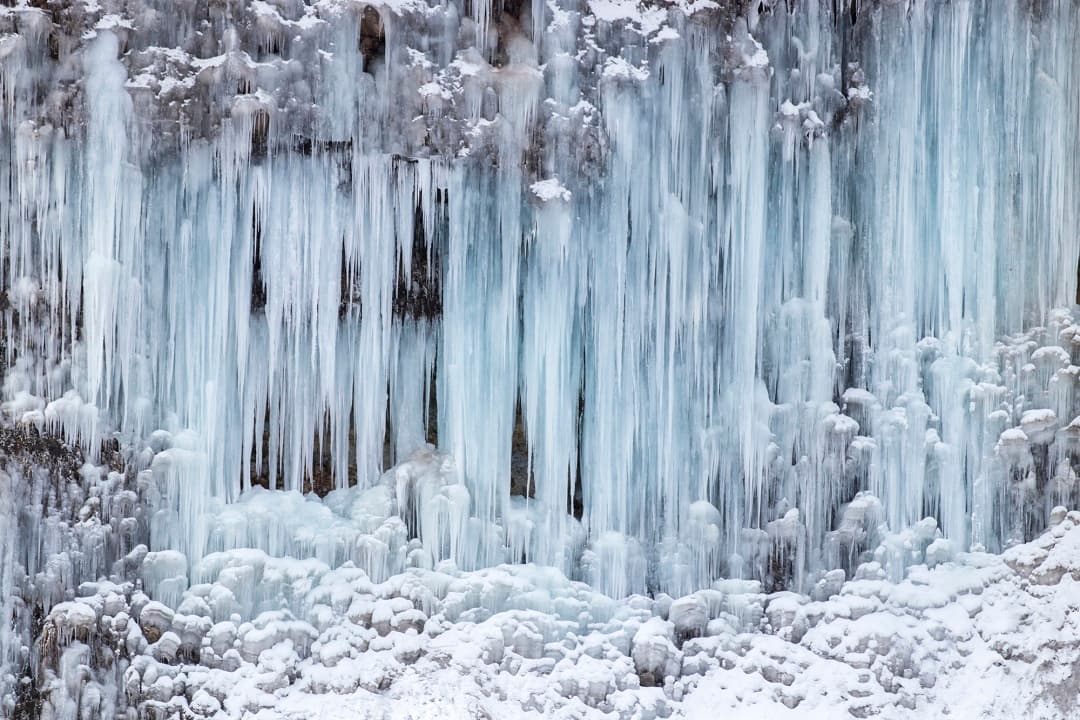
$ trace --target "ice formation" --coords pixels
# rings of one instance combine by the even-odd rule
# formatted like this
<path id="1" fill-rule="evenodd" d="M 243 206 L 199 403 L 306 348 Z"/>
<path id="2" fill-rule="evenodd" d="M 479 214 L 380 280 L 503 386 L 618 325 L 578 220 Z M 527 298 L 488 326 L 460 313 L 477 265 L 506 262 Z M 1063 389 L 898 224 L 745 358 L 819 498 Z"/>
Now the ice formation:
<path id="1" fill-rule="evenodd" d="M 273 550 L 240 547 L 210 552 L 191 564 L 181 552 L 128 545 L 124 534 L 140 524 L 139 507 L 122 487 L 122 474 L 91 466 L 81 468 L 84 493 L 57 493 L 54 480 L 73 458 L 48 445 L 27 452 L 25 439 L 8 459 L 0 493 L 6 511 L 13 495 L 64 503 L 42 528 L 38 506 L 0 516 L 16 520 L 19 546 L 48 559 L 34 576 L 7 578 L 22 592 L 9 596 L 17 606 L 25 596 L 40 603 L 34 614 L 19 606 L 6 640 L 35 671 L 5 699 L 5 716 L 56 718 L 258 718 L 268 720 L 383 718 L 662 718 L 765 717 L 834 720 L 841 717 L 901 719 L 948 711 L 948 717 L 972 719 L 1025 717 L 1055 719 L 1074 717 L 1080 662 L 1080 512 L 1054 508 L 1045 533 L 1002 554 L 943 551 L 930 523 L 886 540 L 849 575 L 839 568 L 822 575 L 807 592 L 767 591 L 759 580 L 724 579 L 677 599 L 663 593 L 612 598 L 549 567 L 526 563 L 464 572 L 453 563 L 400 565 L 400 559 L 423 550 L 417 541 L 397 559 L 371 552 L 370 538 L 394 533 L 370 529 L 396 480 L 440 473 L 440 458 L 421 454 L 387 477 L 384 496 L 357 488 L 335 491 L 324 502 L 263 491 L 247 495 L 215 520 L 215 534 Z M 326 536 L 351 555 L 346 559 L 299 546 Z M 904 547 L 907 577 L 891 581 L 891 547 Z M 271 517 L 289 516 L 288 528 L 269 529 Z"/>
<path id="2" fill-rule="evenodd" d="M 1080 97 L 1080 12 L 1071 0 L 677 0 L 478 0 L 24 1 L 0 8 L 0 229 L 5 423 L 0 438 L 0 716 L 42 706 L 49 718 L 301 716 L 311 696 L 355 690 L 392 715 L 422 680 L 464 668 L 469 708 L 433 690 L 433 707 L 455 712 L 665 716 L 732 702 L 859 716 L 953 702 L 968 675 L 961 657 L 1043 658 L 1046 637 L 1015 635 L 1026 618 L 1047 617 L 1062 634 L 1076 630 L 1069 595 L 1080 503 L 1080 315 L 1077 300 Z M 1054 698 L 1029 696 L 1030 712 L 1054 718 Z M 835 694 L 822 699 L 805 688 L 836 675 Z"/>

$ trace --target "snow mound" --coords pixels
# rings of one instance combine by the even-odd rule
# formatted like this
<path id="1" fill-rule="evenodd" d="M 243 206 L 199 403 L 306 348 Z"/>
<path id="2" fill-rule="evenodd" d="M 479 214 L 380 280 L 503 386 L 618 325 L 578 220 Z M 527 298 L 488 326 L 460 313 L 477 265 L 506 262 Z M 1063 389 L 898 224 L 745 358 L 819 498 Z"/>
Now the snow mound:
<path id="1" fill-rule="evenodd" d="M 59 680 L 46 695 L 50 708 L 72 701 L 104 709 L 111 675 L 99 661 L 107 655 L 119 662 L 125 696 L 141 716 L 260 719 L 422 717 L 711 718 L 715 716 L 801 718 L 948 716 L 954 718 L 1067 718 L 1079 688 L 1072 669 L 1080 665 L 1080 512 L 1055 511 L 1055 524 L 1037 539 L 998 556 L 972 551 L 933 564 L 913 564 L 900 582 L 889 582 L 876 560 L 861 564 L 846 583 L 841 570 L 828 574 L 808 596 L 788 591 L 763 594 L 758 583 L 727 581 L 679 599 L 635 595 L 616 601 L 547 567 L 521 564 L 465 573 L 449 566 L 438 569 L 411 568 L 378 581 L 349 561 L 334 569 L 318 561 L 271 557 L 258 550 L 217 552 L 198 564 L 199 582 L 186 589 L 175 609 L 150 599 L 132 584 L 84 583 L 78 599 L 58 604 L 49 612 L 42 656 L 48 675 Z M 72 673 L 84 672 L 92 655 L 93 678 L 72 695 Z"/>

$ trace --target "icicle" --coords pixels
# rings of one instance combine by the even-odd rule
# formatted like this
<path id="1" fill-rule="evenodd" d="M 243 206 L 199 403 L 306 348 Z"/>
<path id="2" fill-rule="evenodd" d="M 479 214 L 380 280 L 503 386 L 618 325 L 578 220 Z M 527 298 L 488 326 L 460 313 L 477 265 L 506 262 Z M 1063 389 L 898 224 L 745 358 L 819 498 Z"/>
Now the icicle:
<path id="1" fill-rule="evenodd" d="M 510 560 L 553 564 L 612 593 L 693 591 L 727 575 L 796 588 L 872 547 L 857 515 L 880 517 L 894 537 L 933 525 L 950 547 L 997 549 L 1038 529 L 1049 506 L 1080 499 L 1073 470 L 1080 334 L 1075 323 L 1078 167 L 1071 155 L 1080 133 L 1075 5 L 1067 0 L 1000 6 L 987 0 L 885 3 L 870 10 L 811 2 L 707 18 L 681 6 L 659 9 L 535 0 L 519 13 L 489 3 L 245 7 L 206 34 L 184 8 L 147 28 L 121 17 L 67 36 L 38 8 L 11 9 L 0 45 L 0 242 L 4 251 L 4 412 L 16 423 L 78 443 L 95 462 L 104 442 L 119 439 L 152 509 L 149 552 L 182 551 L 193 571 L 208 551 L 260 544 L 267 553 L 314 554 L 330 565 L 353 560 L 383 578 L 409 564 L 476 568 Z M 311 514 L 302 493 L 328 494 L 336 515 L 365 518 L 331 543 L 274 517 L 257 485 L 281 491 L 281 506 Z M 526 480 L 511 493 L 511 464 L 524 460 Z M 439 449 L 438 469 L 420 465 L 430 439 Z M 514 446 L 519 407 L 525 448 Z"/>

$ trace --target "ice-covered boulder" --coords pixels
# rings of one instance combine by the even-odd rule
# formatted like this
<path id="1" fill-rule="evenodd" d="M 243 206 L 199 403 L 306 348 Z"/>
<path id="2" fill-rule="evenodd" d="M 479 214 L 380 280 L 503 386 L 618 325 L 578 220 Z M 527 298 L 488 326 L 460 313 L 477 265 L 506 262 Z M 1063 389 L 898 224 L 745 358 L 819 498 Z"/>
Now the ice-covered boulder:
<path id="1" fill-rule="evenodd" d="M 663 685 L 666 678 L 678 678 L 681 662 L 681 653 L 673 643 L 675 628 L 673 623 L 654 617 L 645 622 L 634 634 L 632 646 L 632 656 L 636 670 L 643 685 Z"/>
<path id="2" fill-rule="evenodd" d="M 694 594 L 673 601 L 668 611 L 668 620 L 672 623 L 676 637 L 683 640 L 699 636 L 704 632 L 710 618 L 707 603 L 701 596 Z"/>
<path id="3" fill-rule="evenodd" d="M 161 635 L 171 629 L 175 614 L 173 610 L 161 602 L 151 601 L 144 605 L 139 612 L 138 618 L 143 634 L 150 643 L 156 642 Z"/>

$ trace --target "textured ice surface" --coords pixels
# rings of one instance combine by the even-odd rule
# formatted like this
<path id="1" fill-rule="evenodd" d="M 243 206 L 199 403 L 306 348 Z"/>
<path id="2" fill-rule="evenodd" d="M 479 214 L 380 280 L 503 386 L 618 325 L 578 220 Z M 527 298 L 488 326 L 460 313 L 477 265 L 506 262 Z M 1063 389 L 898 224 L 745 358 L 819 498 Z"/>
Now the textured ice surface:
<path id="1" fill-rule="evenodd" d="M 1073 1 L 739 2 L 326 0 L 19 2 L 0 7 L 0 228 L 5 476 L 0 483 L 0 679 L 5 713 L 63 718 L 341 714 L 709 716 L 726 704 L 771 717 L 933 713 L 1062 716 L 1074 694 L 1074 533 L 1065 507 L 1080 507 L 1077 284 L 1078 9 Z M 978 674 L 998 691 L 970 697 Z"/>
<path id="2" fill-rule="evenodd" d="M 759 581 L 722 580 L 682 597 L 633 595 L 614 599 L 549 567 L 511 564 L 466 573 L 445 562 L 436 568 L 385 566 L 371 556 L 299 559 L 246 547 L 214 551 L 195 563 L 192 576 L 164 593 L 151 590 L 187 564 L 137 545 L 114 567 L 113 579 L 79 583 L 59 602 L 41 604 L 40 634 L 15 637 L 18 655 L 33 663 L 40 679 L 41 717 L 77 717 L 286 718 L 713 718 L 810 718 L 943 716 L 971 719 L 1071 717 L 1078 691 L 1075 669 L 1080 665 L 1080 514 L 1056 507 L 1046 533 L 1001 555 L 965 551 L 948 557 L 915 557 L 897 582 L 870 552 L 848 574 L 838 569 L 824 575 L 809 593 L 766 592 Z M 303 536 L 328 534 L 346 549 L 363 537 L 349 527 L 369 521 L 356 507 L 371 507 L 357 494 L 350 503 L 261 491 L 222 511 L 219 528 L 236 507 L 246 507 L 250 530 L 264 522 L 259 506 L 271 498 L 289 509 L 288 529 L 227 536 L 254 545 L 278 545 L 282 554 Z M 92 542 L 102 518 L 94 515 L 72 526 L 54 520 L 55 532 L 75 534 L 61 545 L 68 554 L 89 558 L 106 551 Z M 36 577 L 39 590 L 47 585 L 59 556 L 52 556 Z M 34 598 L 26 577 L 18 577 L 15 596 Z M 889 538 L 884 542 L 918 546 L 918 537 Z M 71 566 L 68 581 L 76 581 L 87 572 Z"/>
<path id="3" fill-rule="evenodd" d="M 378 486 L 381 473 L 430 439 L 454 461 L 454 488 L 415 492 L 428 553 L 470 569 L 520 559 L 558 566 L 614 595 L 653 590 L 682 595 L 726 575 L 805 585 L 852 545 L 835 535 L 846 504 L 864 490 L 880 499 L 882 518 L 897 533 L 930 515 L 954 548 L 999 550 L 1038 531 L 1052 506 L 1079 502 L 1071 462 L 1076 326 L 1061 308 L 1075 299 L 1077 90 L 1076 9 L 1072 2 L 695 3 L 535 0 L 531 3 L 319 2 L 109 3 L 0 9 L 2 211 L 8 415 L 81 445 L 93 460 L 103 441 L 157 444 L 153 471 L 161 491 L 151 546 L 199 558 L 210 546 L 203 513 L 257 483 L 293 490 Z M 572 565 L 582 543 L 588 563 Z"/>
<path id="4" fill-rule="evenodd" d="M 679 717 L 905 718 L 928 713 L 975 719 L 1069 717 L 1076 697 L 1080 644 L 1080 513 L 1053 508 L 1045 533 L 1000 555 L 954 551 L 930 518 L 896 534 L 879 525 L 867 550 L 820 576 L 806 592 L 768 591 L 756 580 L 723 579 L 679 598 L 660 593 L 611 597 L 552 568 L 529 563 L 462 572 L 451 560 L 438 563 L 404 517 L 409 479 L 441 486 L 447 459 L 428 449 L 390 471 L 376 488 L 338 490 L 325 498 L 258 489 L 210 511 L 207 554 L 192 560 L 173 550 L 149 551 L 145 543 L 153 470 L 136 477 L 78 462 L 78 454 L 5 428 L 2 503 L 6 629 L 5 716 L 78 717 L 278 718 Z M 849 506 L 842 528 L 881 513 L 878 499 L 864 493 Z"/>

